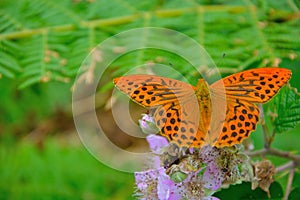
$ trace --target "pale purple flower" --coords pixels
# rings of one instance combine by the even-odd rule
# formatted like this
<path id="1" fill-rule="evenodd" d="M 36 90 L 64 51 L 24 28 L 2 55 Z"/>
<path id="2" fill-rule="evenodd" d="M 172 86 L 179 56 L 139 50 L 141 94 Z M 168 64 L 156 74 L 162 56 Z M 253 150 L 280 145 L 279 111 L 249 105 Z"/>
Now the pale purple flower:
<path id="1" fill-rule="evenodd" d="M 178 187 L 178 185 L 171 180 L 169 176 L 165 173 L 165 169 L 164 171 L 160 171 L 160 176 L 158 179 L 158 187 L 157 185 L 158 193 L 158 198 L 161 200 L 179 200 L 181 199 L 181 195 L 179 194 L 180 190 Z"/>
<path id="2" fill-rule="evenodd" d="M 207 145 L 200 148 L 201 149 L 191 148 L 187 151 L 181 152 L 183 156 L 178 158 L 175 163 L 169 162 L 166 167 L 163 164 L 171 148 L 169 143 L 165 137 L 154 135 L 159 131 L 153 118 L 148 115 L 143 115 L 143 117 L 139 122 L 142 129 L 148 135 L 147 138 L 153 156 L 148 159 L 150 161 L 148 164 L 149 170 L 142 172 L 136 172 L 135 174 L 137 190 L 136 195 L 139 199 L 146 200 L 150 199 L 169 200 L 176 200 L 187 199 L 196 200 L 200 199 L 209 200 L 218 200 L 218 198 L 211 196 L 224 185 L 237 183 L 241 180 L 251 180 L 251 169 L 248 165 L 248 158 L 245 154 L 241 153 L 239 148 L 218 148 Z"/>
<path id="3" fill-rule="evenodd" d="M 207 146 L 203 146 L 200 150 L 199 153 L 199 157 L 206 163 L 208 163 L 215 162 L 219 155 L 219 151 L 218 149 L 213 147 L 209 145 L 205 145 Z"/>
<path id="4" fill-rule="evenodd" d="M 218 198 L 213 196 L 210 196 L 203 198 L 203 200 L 221 200 Z"/>
<path id="5" fill-rule="evenodd" d="M 171 200 L 180 200 L 184 198 L 187 199 L 212 199 L 207 196 L 206 197 L 204 188 L 200 186 L 204 184 L 200 181 L 202 180 L 198 178 L 198 172 L 194 172 L 190 173 L 187 179 L 182 182 L 178 183 L 173 182 L 170 178 L 166 173 L 164 168 L 160 166 L 160 168 L 152 170 L 141 172 L 136 172 L 135 175 L 138 192 L 136 193 L 139 199 L 148 199 Z"/>
<path id="6" fill-rule="evenodd" d="M 151 149 L 153 153 L 158 154 L 162 154 L 162 150 L 163 151 L 165 147 L 167 147 L 169 143 L 168 142 L 166 138 L 164 137 L 152 134 L 148 135 L 146 139 L 149 144 L 150 148 Z"/>
<path id="7" fill-rule="evenodd" d="M 217 167 L 215 162 L 211 162 L 210 164 L 209 162 L 203 175 L 203 177 L 204 187 L 211 190 L 215 191 L 219 189 L 221 186 L 224 179 L 221 169 L 218 167 Z"/>
<path id="8" fill-rule="evenodd" d="M 164 149 L 164 148 L 168 146 L 168 142 L 167 139 L 161 136 L 156 135 L 152 134 L 151 134 L 146 137 L 146 138 L 148 142 L 149 146 L 151 150 L 154 154 L 151 158 L 147 159 L 151 162 L 148 163 L 149 167 L 153 168 L 157 168 L 161 167 L 161 161 L 159 156 L 163 153 Z"/>
<path id="9" fill-rule="evenodd" d="M 192 154 L 196 151 L 195 150 L 194 148 L 189 148 L 189 153 Z"/>
<path id="10" fill-rule="evenodd" d="M 133 173 L 135 174 L 136 185 L 138 190 L 138 192 L 136 192 L 136 196 L 140 199 L 157 199 L 157 180 L 159 176 L 159 170 L 161 169 L 152 169 L 147 171 L 141 172 L 137 172 Z"/>
<path id="11" fill-rule="evenodd" d="M 169 177 L 165 172 L 165 168 L 161 167 L 160 168 L 152 170 L 150 170 L 142 172 L 135 172 L 135 176 L 137 188 L 139 192 L 137 194 L 139 197 L 139 199 L 149 199 L 170 200 L 178 200 L 182 199 L 178 192 L 179 191 L 176 185 Z"/>

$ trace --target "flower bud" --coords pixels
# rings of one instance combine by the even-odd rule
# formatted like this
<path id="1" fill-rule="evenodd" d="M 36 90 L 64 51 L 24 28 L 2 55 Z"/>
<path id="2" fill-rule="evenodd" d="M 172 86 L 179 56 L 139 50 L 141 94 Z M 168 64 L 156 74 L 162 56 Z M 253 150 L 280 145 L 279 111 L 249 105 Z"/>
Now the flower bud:
<path id="1" fill-rule="evenodd" d="M 150 116 L 146 114 L 142 114 L 143 118 L 139 120 L 139 124 L 142 130 L 145 134 L 155 134 L 159 132 L 160 131 L 156 125 L 155 121 L 154 121 L 153 117 Z"/>

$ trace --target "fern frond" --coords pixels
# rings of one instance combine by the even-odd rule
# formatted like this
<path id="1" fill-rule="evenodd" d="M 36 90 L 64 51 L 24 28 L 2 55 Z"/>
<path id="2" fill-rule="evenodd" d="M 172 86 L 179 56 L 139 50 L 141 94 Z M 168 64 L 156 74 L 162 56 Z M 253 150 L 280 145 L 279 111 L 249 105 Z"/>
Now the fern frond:
<path id="1" fill-rule="evenodd" d="M 52 81 L 73 81 L 81 64 L 92 49 L 107 38 L 123 31 L 139 27 L 161 27 L 173 29 L 189 36 L 204 46 L 213 59 L 219 61 L 224 52 L 226 56 L 219 64 L 221 72 L 231 73 L 253 67 L 269 65 L 278 58 L 287 59 L 295 59 L 291 62 L 298 62 L 300 58 L 300 20 L 298 14 L 299 6 L 296 2 L 288 0 L 282 1 L 258 1 L 254 0 L 240 1 L 236 0 L 228 1 L 202 1 L 180 0 L 166 1 L 112 0 L 107 2 L 98 0 L 93 1 L 37 0 L 21 0 L 13 3 L 7 0 L 3 0 L 0 4 L 0 72 L 3 76 L 21 80 L 21 88 L 37 83 Z M 136 66 L 152 61 L 164 64 L 172 63 L 174 67 L 185 75 L 189 79 L 193 77 L 193 67 L 174 55 L 166 52 L 141 50 L 141 52 L 123 58 L 115 63 L 111 67 L 114 71 L 114 75 L 118 76 Z M 144 37 L 145 42 L 153 42 L 153 38 Z M 156 61 L 155 57 L 163 57 L 165 61 Z M 137 38 L 131 38 L 132 42 L 137 42 Z M 184 47 L 188 51 L 189 47 Z"/>

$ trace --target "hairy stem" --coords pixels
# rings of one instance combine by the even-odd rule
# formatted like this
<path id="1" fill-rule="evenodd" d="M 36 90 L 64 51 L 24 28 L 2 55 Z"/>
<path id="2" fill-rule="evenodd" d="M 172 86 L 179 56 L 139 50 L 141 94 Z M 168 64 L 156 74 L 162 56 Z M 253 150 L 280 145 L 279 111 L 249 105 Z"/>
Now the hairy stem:
<path id="1" fill-rule="evenodd" d="M 288 170 L 295 168 L 294 162 L 292 161 L 290 161 L 276 168 L 276 173 Z"/>
<path id="2" fill-rule="evenodd" d="M 247 152 L 248 156 L 252 157 L 256 157 L 260 156 L 261 157 L 265 157 L 266 155 L 270 155 L 284 158 L 289 160 L 291 160 L 286 163 L 276 168 L 276 173 L 288 170 L 290 171 L 286 188 L 285 194 L 283 200 L 288 200 L 289 195 L 291 190 L 295 169 L 296 168 L 300 165 L 300 156 L 298 155 L 294 155 L 290 152 L 277 149 L 271 147 L 271 145 L 274 140 L 274 138 L 276 134 L 277 133 L 273 130 L 271 135 L 270 133 L 267 126 L 266 126 L 264 117 L 264 113 L 262 105 L 261 104 L 257 106 L 259 106 L 261 113 L 260 115 L 261 119 L 262 130 L 264 138 L 264 148 L 251 152 Z"/>
<path id="3" fill-rule="evenodd" d="M 285 193 L 284 200 L 288 200 L 289 195 L 291 190 L 293 179 L 295 170 L 293 167 L 290 171 L 287 184 Z"/>
<path id="4" fill-rule="evenodd" d="M 274 148 L 264 148 L 259 150 L 247 153 L 250 157 L 256 157 L 260 156 L 271 155 L 280 157 L 288 159 L 294 161 L 296 166 L 299 166 L 300 164 L 300 156 L 298 155 L 293 155 L 291 152 L 279 150 Z"/>
<path id="5" fill-rule="evenodd" d="M 269 131 L 265 123 L 264 112 L 262 104 L 259 104 L 258 106 L 260 110 L 260 114 L 262 129 L 264 140 L 264 148 L 266 149 L 270 148 L 270 143 L 271 143 Z"/>

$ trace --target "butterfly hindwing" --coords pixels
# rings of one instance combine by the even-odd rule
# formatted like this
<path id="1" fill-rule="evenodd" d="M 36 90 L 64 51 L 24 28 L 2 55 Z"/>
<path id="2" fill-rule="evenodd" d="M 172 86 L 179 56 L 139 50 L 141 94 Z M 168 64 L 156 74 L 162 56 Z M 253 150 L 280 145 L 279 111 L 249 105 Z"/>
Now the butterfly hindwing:
<path id="1" fill-rule="evenodd" d="M 204 143 L 204 139 L 205 135 L 203 132 L 199 132 L 198 122 L 199 120 L 199 112 L 192 113 L 189 106 L 193 106 L 197 109 L 197 101 L 193 101 L 190 100 L 181 104 L 176 104 L 179 102 L 173 102 L 157 108 L 154 113 L 154 118 L 156 122 L 157 127 L 161 128 L 161 134 L 167 138 L 171 143 L 173 143 L 179 147 L 184 147 L 188 148 L 193 147 L 201 147 Z M 187 107 L 189 107 L 189 112 L 186 112 Z"/>
<path id="2" fill-rule="evenodd" d="M 257 122 L 259 121 L 259 108 L 255 104 L 242 100 L 237 99 L 233 100 L 229 100 L 227 104 L 226 115 L 225 120 L 223 124 L 223 127 L 217 141 L 215 142 L 214 146 L 221 147 L 227 146 L 231 146 L 234 144 L 240 144 L 242 141 L 250 136 L 251 132 L 255 130 Z"/>

